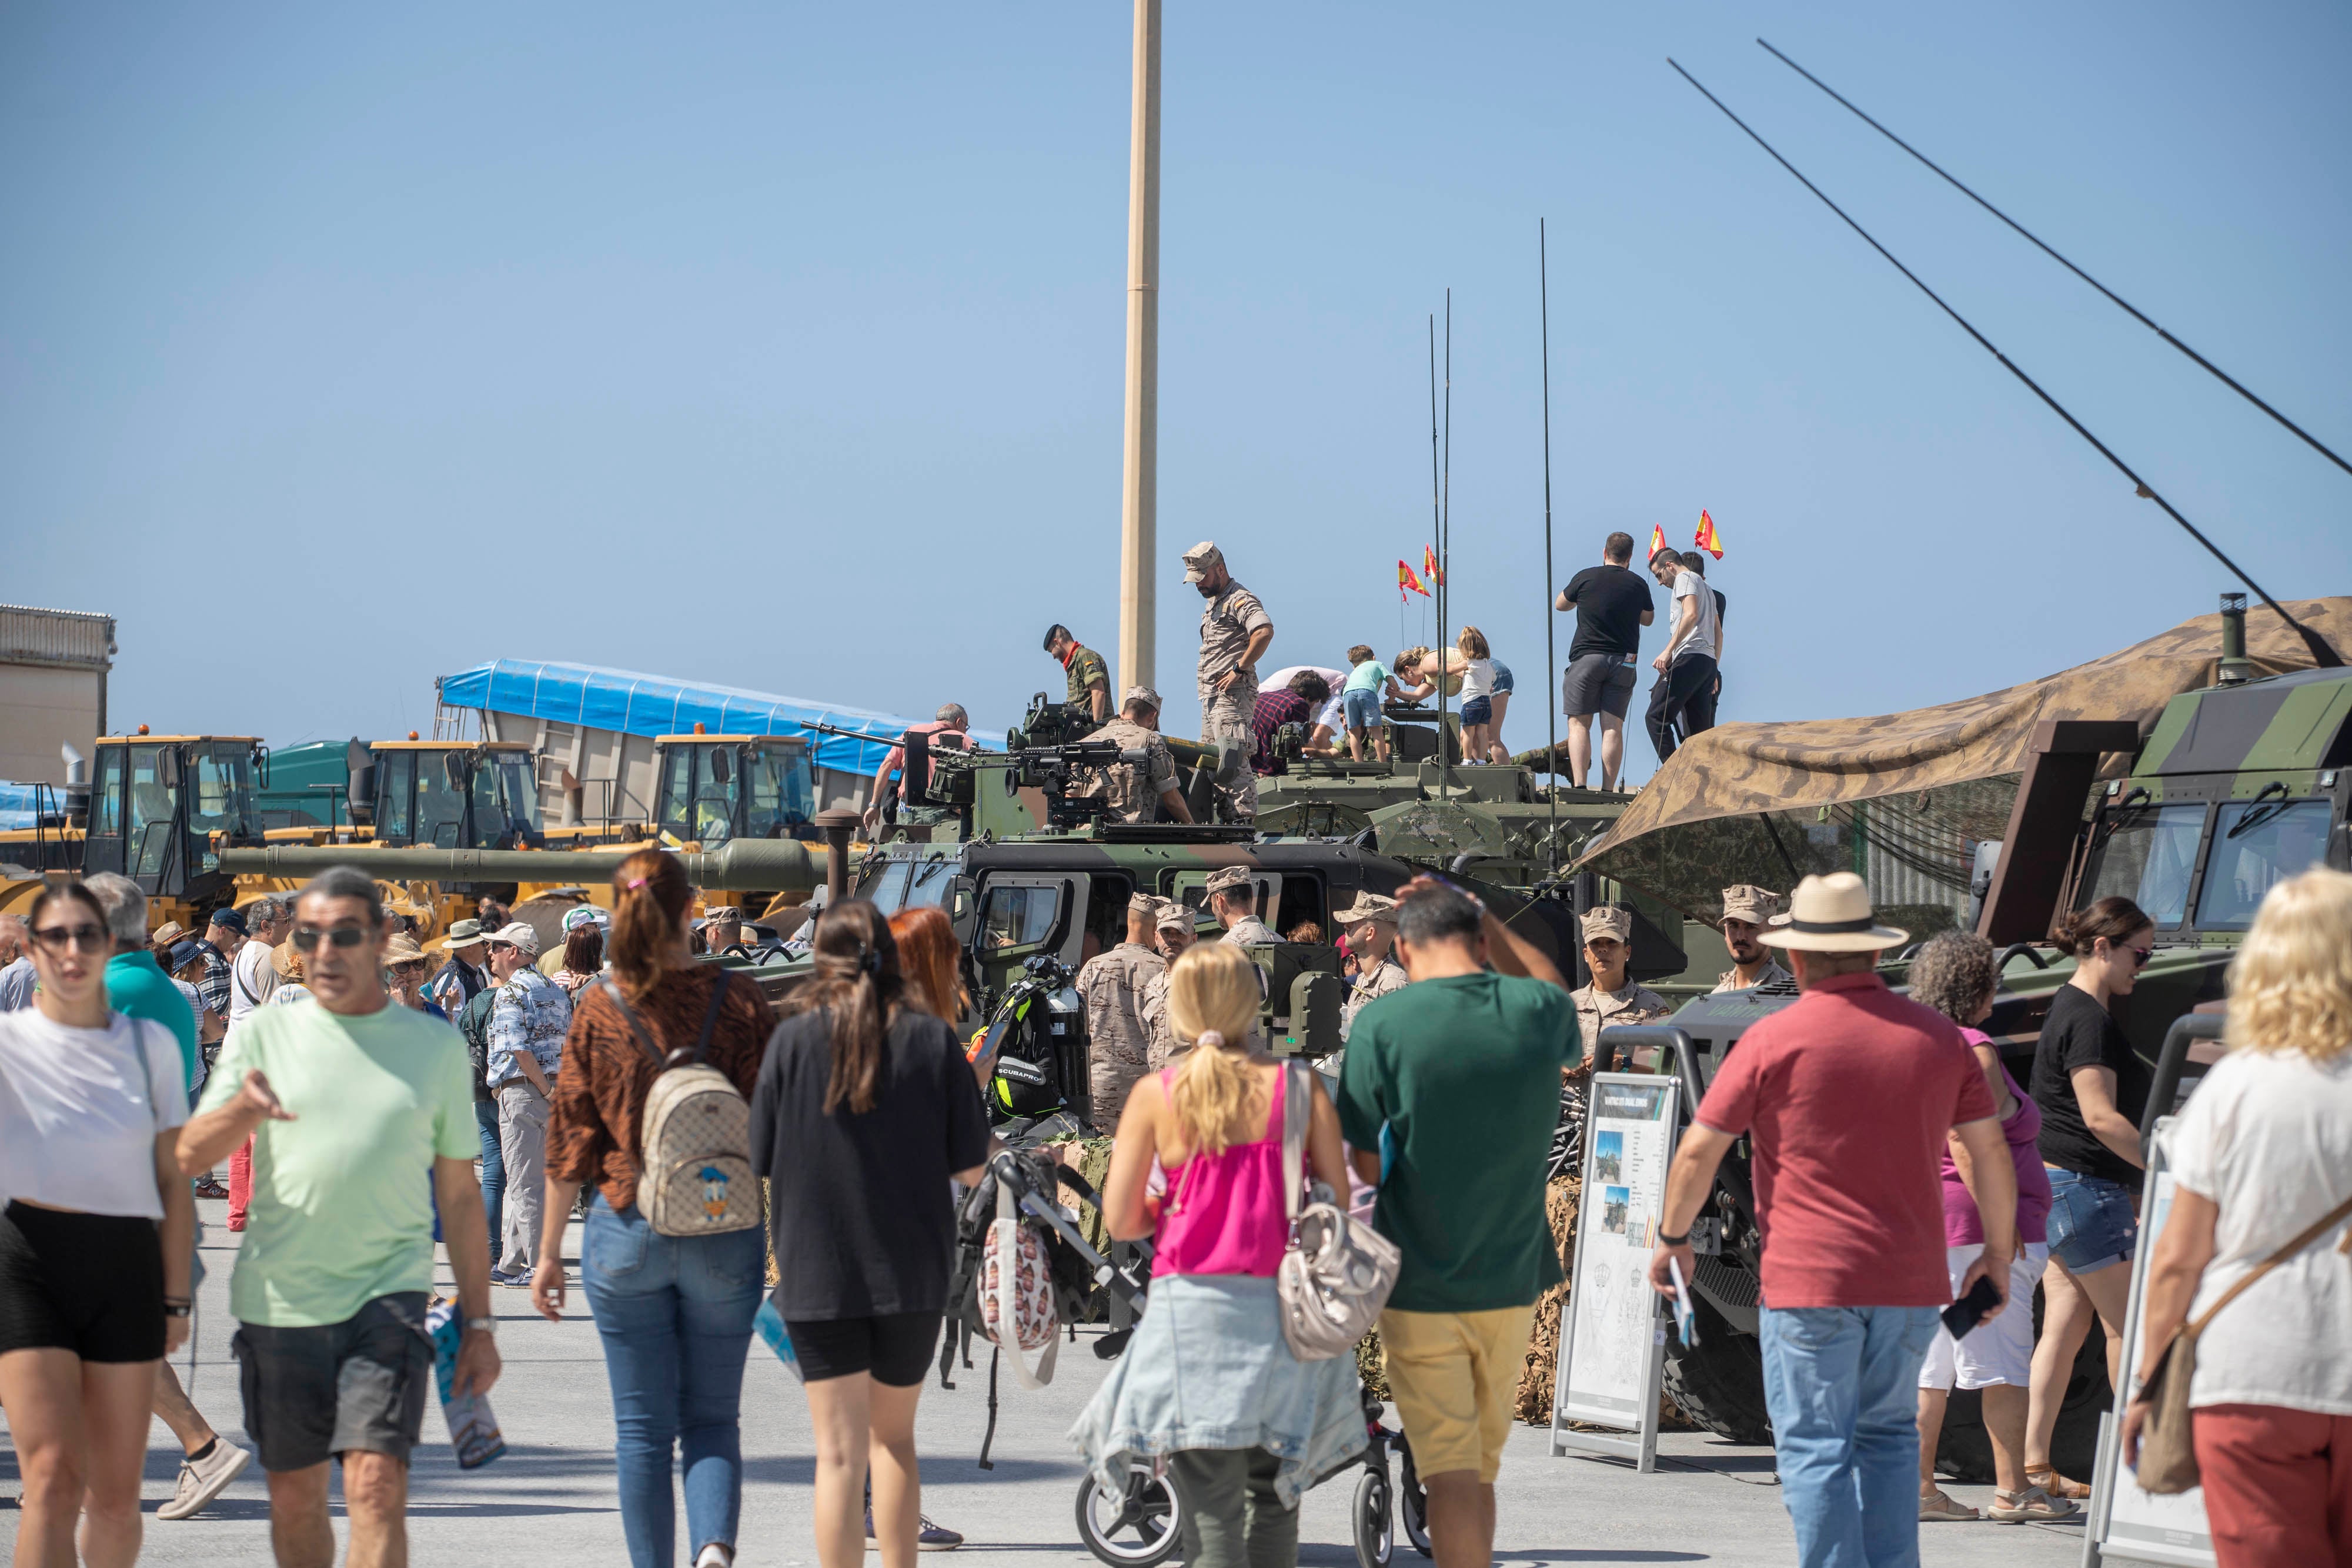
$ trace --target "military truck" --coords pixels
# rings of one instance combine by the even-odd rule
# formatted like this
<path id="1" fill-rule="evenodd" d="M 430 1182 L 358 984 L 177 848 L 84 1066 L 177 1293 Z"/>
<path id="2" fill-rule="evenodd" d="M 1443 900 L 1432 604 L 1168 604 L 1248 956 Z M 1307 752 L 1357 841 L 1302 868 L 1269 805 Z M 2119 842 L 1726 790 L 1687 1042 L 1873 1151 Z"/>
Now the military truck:
<path id="1" fill-rule="evenodd" d="M 2352 671 L 2329 668 L 2235 680 L 2225 659 L 2222 684 L 2172 697 L 2143 744 L 2132 722 L 2046 721 L 2039 729 L 1975 928 L 2004 948 L 2001 993 L 1985 1026 L 2020 1082 L 2027 1082 L 2034 1043 L 2053 998 L 2074 968 L 2047 940 L 2058 915 L 2115 894 L 2131 898 L 2156 922 L 2155 952 L 2130 995 L 2113 1003 L 2143 1071 L 2117 1094 L 2127 1110 L 2147 1101 L 2167 1039 L 2184 1014 L 2221 1005 L 2228 965 L 2264 894 L 2280 881 L 2317 864 L 2352 871 Z M 1736 1441 L 1761 1441 L 1766 1430 L 1757 1328 L 1760 1251 L 1744 1139 L 1727 1160 L 1697 1237 L 1706 1241 L 1694 1281 L 1701 1339 L 1696 1350 L 1669 1342 L 1667 1391 L 1694 1420 Z M 1665 1022 L 1688 1039 L 1694 1101 L 1748 1027 L 1794 998 L 1751 991 L 1696 998 Z M 2092 1333 L 2079 1357 L 2062 1408 L 2053 1461 L 2068 1475 L 2088 1476 L 2098 1416 L 2110 1401 L 2101 1334 Z M 1961 1390 L 1952 1398 L 1938 1461 L 1963 1479 L 1990 1479 L 1990 1454 L 1975 1397 Z M 2199 1048 L 2179 1070 L 2172 1104 L 2147 1104 L 2144 1128 L 2186 1096 L 2211 1052 Z M 2098 782 L 2101 761 L 2120 753 L 2131 760 L 2124 776 Z M 1899 983 L 1908 967 L 1900 956 L 1886 970 Z"/>

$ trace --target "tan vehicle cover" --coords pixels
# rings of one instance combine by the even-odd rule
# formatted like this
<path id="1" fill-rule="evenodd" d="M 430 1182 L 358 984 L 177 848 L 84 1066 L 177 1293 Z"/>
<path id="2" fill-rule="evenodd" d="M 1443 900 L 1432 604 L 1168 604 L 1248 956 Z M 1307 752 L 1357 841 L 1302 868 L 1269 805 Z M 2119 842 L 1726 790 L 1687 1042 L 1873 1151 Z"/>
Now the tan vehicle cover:
<path id="1" fill-rule="evenodd" d="M 1785 892 L 1801 875 L 1851 868 L 1874 852 L 1916 874 L 1927 935 L 1952 922 L 1947 894 L 1966 893 L 1973 841 L 2001 837 L 2036 723 L 2051 719 L 2133 719 L 2145 740 L 2172 696 L 2212 684 L 2221 651 L 2220 613 L 2200 615 L 2152 638 L 2070 670 L 1973 698 L 1882 716 L 1782 723 L 1731 723 L 1703 733 L 1681 747 L 1577 862 L 1656 894 L 1695 917 L 1713 920 L 1721 887 L 1746 881 Z M 2310 652 L 2276 614 L 2258 604 L 2247 612 L 2247 657 L 2259 675 L 2312 667 Z M 2352 654 L 2352 597 L 2286 601 L 2286 609 L 2340 651 Z M 2120 777 L 2131 758 L 2110 756 L 2100 777 Z"/>

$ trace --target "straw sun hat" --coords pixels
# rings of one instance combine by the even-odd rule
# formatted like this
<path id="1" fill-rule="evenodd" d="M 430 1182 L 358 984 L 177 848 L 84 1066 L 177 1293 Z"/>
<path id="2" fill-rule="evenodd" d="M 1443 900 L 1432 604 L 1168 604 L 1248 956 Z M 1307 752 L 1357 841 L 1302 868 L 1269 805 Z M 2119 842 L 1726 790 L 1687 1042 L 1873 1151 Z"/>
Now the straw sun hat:
<path id="1" fill-rule="evenodd" d="M 1907 931 L 1876 924 L 1864 879 L 1850 872 L 1841 872 L 1823 876 L 1807 876 L 1796 888 L 1785 925 L 1776 925 L 1758 936 L 1759 942 L 1785 948 L 1826 952 L 1861 952 L 1883 950 L 1901 946 L 1910 939 Z"/>

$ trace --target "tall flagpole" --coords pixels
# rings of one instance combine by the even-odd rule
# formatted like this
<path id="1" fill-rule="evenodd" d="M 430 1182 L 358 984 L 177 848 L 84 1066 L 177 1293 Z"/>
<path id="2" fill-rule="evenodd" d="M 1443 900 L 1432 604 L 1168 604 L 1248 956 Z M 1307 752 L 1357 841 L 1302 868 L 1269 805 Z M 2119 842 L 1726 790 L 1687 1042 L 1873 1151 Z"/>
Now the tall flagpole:
<path id="1" fill-rule="evenodd" d="M 1557 666 L 1555 645 L 1557 614 L 1553 607 L 1554 581 L 1552 504 L 1549 400 L 1548 256 L 1545 221 L 1539 217 L 1539 318 L 1541 325 L 1542 411 L 1545 542 L 1544 603 L 1547 656 L 1547 686 L 1551 681 Z M 1550 873 L 1558 874 L 1557 810 L 1558 803 L 1558 722 L 1560 705 L 1548 693 L 1545 700 L 1548 713 L 1547 798 L 1549 805 L 1547 841 Z"/>
<path id="2" fill-rule="evenodd" d="M 1156 595 L 1156 412 L 1160 192 L 1160 0 L 1134 0 L 1122 513 L 1118 689 L 1155 685 Z"/>

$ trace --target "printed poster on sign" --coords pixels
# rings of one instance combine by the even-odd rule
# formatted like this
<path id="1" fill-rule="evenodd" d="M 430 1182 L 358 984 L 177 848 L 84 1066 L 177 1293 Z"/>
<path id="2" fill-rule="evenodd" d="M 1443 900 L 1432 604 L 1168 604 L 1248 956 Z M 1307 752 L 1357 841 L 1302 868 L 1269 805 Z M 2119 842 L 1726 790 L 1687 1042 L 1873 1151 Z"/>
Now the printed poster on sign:
<path id="1" fill-rule="evenodd" d="M 1593 1080 L 1588 1118 L 1582 1209 L 1563 1344 L 1560 1416 L 1622 1428 L 1638 1428 L 1655 1404 L 1656 1317 L 1660 1300 L 1648 1283 L 1647 1270 L 1655 1241 L 1674 1142 L 1675 1082 L 1672 1080 L 1602 1073 Z"/>

